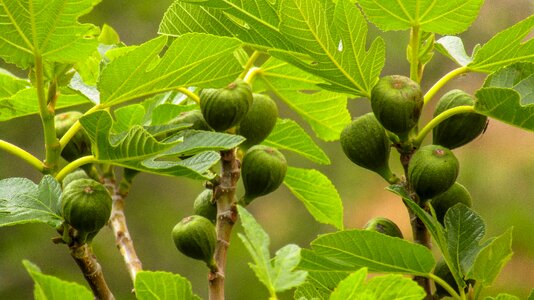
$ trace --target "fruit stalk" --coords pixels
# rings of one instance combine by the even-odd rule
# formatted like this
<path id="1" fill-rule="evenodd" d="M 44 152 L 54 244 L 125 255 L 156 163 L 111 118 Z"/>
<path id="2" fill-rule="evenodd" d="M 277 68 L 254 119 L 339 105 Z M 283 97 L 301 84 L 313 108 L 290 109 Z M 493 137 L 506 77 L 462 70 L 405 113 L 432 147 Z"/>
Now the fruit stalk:
<path id="1" fill-rule="evenodd" d="M 0 139 L 0 149 L 5 151 L 22 159 L 40 172 L 44 172 L 44 167 L 42 162 L 37 158 L 30 153 L 23 149 L 15 145 Z"/>
<path id="2" fill-rule="evenodd" d="M 240 176 L 240 164 L 236 157 L 236 149 L 233 149 L 225 151 L 221 151 L 221 173 L 219 183 L 215 188 L 214 193 L 214 197 L 217 204 L 217 220 L 216 224 L 217 238 L 217 243 L 215 251 L 215 259 L 219 271 L 211 270 L 208 276 L 209 282 L 209 300 L 220 300 L 224 299 L 224 279 L 226 268 L 226 263 L 227 251 L 230 244 L 230 238 L 232 229 L 238 218 L 236 203 L 236 197 L 235 193 L 238 180 Z"/>
<path id="3" fill-rule="evenodd" d="M 103 274 L 102 269 L 90 247 L 87 243 L 80 244 L 76 243 L 69 246 L 71 256 L 76 262 L 82 272 L 84 277 L 91 288 L 96 299 L 101 300 L 110 300 L 115 299 L 106 282 Z"/>
<path id="4" fill-rule="evenodd" d="M 138 272 L 142 271 L 142 262 L 138 257 L 131 237 L 127 226 L 125 214 L 124 215 L 125 197 L 127 196 L 128 190 L 118 188 L 113 172 L 109 172 L 104 175 L 103 182 L 106 187 L 112 196 L 112 210 L 109 224 L 113 231 L 115 238 L 115 242 L 118 249 L 123 258 L 125 264 L 129 273 L 129 274 L 133 284 Z M 121 187 L 126 186 L 121 181 Z"/>

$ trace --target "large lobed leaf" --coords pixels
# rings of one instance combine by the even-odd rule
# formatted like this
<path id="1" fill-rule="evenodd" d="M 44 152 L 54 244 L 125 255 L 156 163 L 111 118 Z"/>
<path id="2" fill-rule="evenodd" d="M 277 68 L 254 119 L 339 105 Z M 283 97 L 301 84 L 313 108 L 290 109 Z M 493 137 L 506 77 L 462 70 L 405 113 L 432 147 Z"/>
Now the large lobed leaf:
<path id="1" fill-rule="evenodd" d="M 33 65 L 36 56 L 42 57 L 46 62 L 74 63 L 84 59 L 96 50 L 97 42 L 95 35 L 97 31 L 96 27 L 90 24 L 81 24 L 76 20 L 81 16 L 87 14 L 98 1 L 92 0 L 1 0 L 0 5 L 0 55 L 5 61 L 15 64 L 24 70 Z"/>
<path id="2" fill-rule="evenodd" d="M 60 215 L 60 204 L 61 188 L 59 184 L 52 176 L 45 175 L 38 186 L 28 179 L 22 178 L 9 178 L 0 180 L 0 227 L 20 224 L 33 223 L 44 223 L 56 228 L 62 223 L 63 219 Z"/>
<path id="3" fill-rule="evenodd" d="M 308 273 L 304 271 L 294 270 L 300 260 L 300 247 L 292 244 L 285 246 L 277 251 L 274 258 L 271 260 L 269 251 L 270 239 L 268 235 L 249 212 L 244 208 L 238 205 L 238 210 L 246 234 L 237 234 L 253 258 L 254 264 L 250 263 L 248 264 L 254 271 L 259 280 L 266 286 L 271 295 L 290 289 L 303 283 Z"/>
<path id="4" fill-rule="evenodd" d="M 431 272 L 435 264 L 434 258 L 430 250 L 424 246 L 412 243 L 405 240 L 385 235 L 377 232 L 364 230 L 348 230 L 322 235 L 311 243 L 311 250 L 303 249 L 300 266 L 303 270 L 328 272 L 335 271 L 355 271 L 362 267 L 366 267 L 372 272 L 396 273 L 418 275 L 424 276 Z"/>
<path id="5" fill-rule="evenodd" d="M 334 226 L 338 229 L 343 229 L 343 208 L 341 199 L 335 187 L 327 177 L 319 171 L 312 169 L 302 169 L 289 166 L 284 181 L 284 183 L 298 199 L 302 201 L 312 216 L 319 222 L 326 224 L 330 224 Z"/>
<path id="6" fill-rule="evenodd" d="M 475 104 L 475 109 L 477 112 L 499 120 L 514 126 L 529 130 L 534 130 L 534 94 L 532 88 L 534 84 L 534 63 L 523 62 L 514 64 L 504 68 L 488 76 L 482 88 L 475 93 L 477 100 Z"/>
<path id="7" fill-rule="evenodd" d="M 385 0 L 358 0 L 359 4 L 370 21 L 375 24 L 381 29 L 385 31 L 392 30 L 406 30 L 416 26 L 424 31 L 442 34 L 456 34 L 465 31 L 477 17 L 481 6 L 485 0 L 450 0 L 446 1 L 424 0 L 401 1 Z"/>
<path id="8" fill-rule="evenodd" d="M 272 55 L 287 61 L 304 70 L 322 78 L 329 83 L 325 88 L 335 91 L 360 96 L 368 97 L 372 88 L 378 79 L 385 60 L 385 46 L 382 38 L 377 38 L 366 52 L 367 23 L 357 7 L 349 0 L 339 0 L 335 5 L 329 0 L 282 0 L 280 31 L 305 49 L 305 53 L 311 58 L 303 61 L 301 54 L 287 51 L 275 50 L 271 51 Z"/>
<path id="9" fill-rule="evenodd" d="M 331 292 L 336 288 L 340 281 L 347 277 L 351 272 L 344 271 L 340 272 L 336 271 L 328 272 L 324 272 L 310 271 L 307 278 L 306 282 L 299 286 L 295 292 L 295 299 L 329 299 Z"/>
<path id="10" fill-rule="evenodd" d="M 193 33 L 181 36 L 175 39 L 161 58 L 158 55 L 166 44 L 167 40 L 165 36 L 156 38 L 130 50 L 125 54 L 116 58 L 102 70 L 101 76 L 98 86 L 100 93 L 101 103 L 111 105 L 185 86 L 210 87 L 221 87 L 233 81 L 242 72 L 242 67 L 233 54 L 242 44 L 238 39 Z"/>
<path id="11" fill-rule="evenodd" d="M 140 300 L 171 300 L 175 299 L 192 300 L 200 300 L 200 298 L 192 292 L 191 283 L 186 278 L 179 275 L 166 272 L 160 272 L 142 271 L 137 274 L 134 285 L 136 298 Z"/>
<path id="12" fill-rule="evenodd" d="M 23 263 L 25 268 L 32 278 L 35 284 L 34 287 L 34 299 L 39 300 L 89 300 L 94 299 L 93 294 L 85 287 L 77 283 L 64 281 L 54 276 L 43 274 L 39 268 L 31 262 L 24 260 Z"/>

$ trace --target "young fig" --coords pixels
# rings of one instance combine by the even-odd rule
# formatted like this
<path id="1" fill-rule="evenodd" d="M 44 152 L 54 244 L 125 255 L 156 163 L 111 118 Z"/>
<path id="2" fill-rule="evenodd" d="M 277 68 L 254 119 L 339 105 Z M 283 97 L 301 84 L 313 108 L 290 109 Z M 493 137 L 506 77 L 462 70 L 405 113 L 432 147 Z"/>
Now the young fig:
<path id="1" fill-rule="evenodd" d="M 448 190 L 455 182 L 459 172 L 459 163 L 457 159 L 451 151 L 443 146 L 435 145 L 426 145 L 419 149 L 412 157 L 409 163 L 408 170 L 408 178 L 409 182 L 421 200 L 428 200 Z"/>
<path id="2" fill-rule="evenodd" d="M 88 179 L 90 178 L 84 170 L 80 169 L 77 170 L 66 175 L 62 182 L 62 187 L 63 189 L 72 182 L 78 179 Z"/>
<path id="3" fill-rule="evenodd" d="M 383 76 L 374 87 L 371 92 L 371 103 L 372 109 L 377 119 L 382 125 L 386 129 L 398 135 L 401 139 L 405 139 L 412 128 L 416 126 L 420 116 L 424 101 L 422 92 L 419 84 L 407 77 L 399 75 Z"/>
<path id="4" fill-rule="evenodd" d="M 366 224 L 364 228 L 365 230 L 374 231 L 394 237 L 403 238 L 403 234 L 399 228 L 394 222 L 389 219 L 380 217 L 377 217 L 372 219 Z"/>
<path id="5" fill-rule="evenodd" d="M 390 142 L 385 130 L 376 119 L 373 113 L 368 113 L 355 119 L 342 130 L 340 137 L 340 143 L 345 154 L 351 161 L 357 165 L 377 173 L 390 183 L 395 177 L 391 171 L 389 166 Z"/>
<path id="6" fill-rule="evenodd" d="M 194 214 L 202 216 L 208 219 L 213 223 L 217 222 L 216 221 L 217 215 L 217 206 L 213 199 L 213 189 L 206 189 L 200 193 L 196 198 L 194 202 Z"/>
<path id="7" fill-rule="evenodd" d="M 260 143 L 267 138 L 275 126 L 277 121 L 278 113 L 278 109 L 276 103 L 269 96 L 261 94 L 253 94 L 253 100 L 252 105 L 242 121 L 240 123 L 237 129 L 237 133 L 247 139 L 239 146 L 245 149 L 249 148 Z"/>
<path id="8" fill-rule="evenodd" d="M 444 225 L 444 218 L 447 210 L 458 203 L 461 203 L 469 207 L 473 206 L 472 205 L 472 200 L 471 196 L 469 192 L 464 186 L 457 182 L 455 182 L 449 189 L 442 193 L 432 198 L 431 203 L 435 211 L 437 220 Z"/>
<path id="9" fill-rule="evenodd" d="M 252 104 L 252 91 L 249 84 L 241 80 L 236 80 L 228 85 L 227 87 L 220 89 L 204 89 L 200 94 L 200 107 L 203 117 L 210 127 L 217 131 L 224 131 L 237 125 L 244 118 Z"/>
<path id="10" fill-rule="evenodd" d="M 176 224 L 172 231 L 172 237 L 176 247 L 181 253 L 191 258 L 204 261 L 211 270 L 216 264 L 213 258 L 217 241 L 217 237 L 214 224 L 209 220 L 204 217 L 198 215 L 194 215 L 182 219 L 179 223 Z"/>
<path id="11" fill-rule="evenodd" d="M 112 203 L 112 198 L 108 191 L 103 185 L 96 181 L 91 179 L 78 179 L 69 183 L 64 189 L 61 197 L 62 215 L 67 223 L 77 230 L 82 242 L 84 242 L 88 234 L 94 234 L 100 230 L 108 221 L 111 215 Z"/>
<path id="12" fill-rule="evenodd" d="M 68 161 L 72 161 L 83 156 L 90 155 L 91 153 L 91 143 L 88 136 L 83 129 L 80 129 L 65 146 L 60 155 Z M 83 114 L 77 111 L 71 111 L 55 115 L 55 129 L 57 138 L 61 138 L 68 130 Z"/>
<path id="13" fill-rule="evenodd" d="M 473 140 L 485 130 L 489 118 L 485 116 L 473 112 L 458 114 L 450 117 L 439 124 L 433 129 L 433 144 L 437 144 L 452 149 L 465 145 Z M 442 96 L 438 102 L 434 113 L 434 117 L 449 109 L 459 106 L 467 105 L 472 106 L 476 103 L 473 97 L 461 90 L 456 89 L 448 92 Z"/>
<path id="14" fill-rule="evenodd" d="M 190 129 L 210 131 L 211 129 L 208 124 L 204 119 L 203 115 L 202 114 L 199 110 L 193 110 L 189 111 L 183 112 L 176 117 L 170 121 L 169 120 L 169 124 L 177 124 L 188 123 L 192 124 L 192 125 Z"/>
<path id="15" fill-rule="evenodd" d="M 241 173 L 245 190 L 244 200 L 244 204 L 247 205 L 253 200 L 258 197 L 266 195 L 277 189 L 283 181 L 287 170 L 287 163 L 283 154 L 276 149 L 262 145 L 257 145 L 250 148 L 245 154 L 242 162 Z"/>

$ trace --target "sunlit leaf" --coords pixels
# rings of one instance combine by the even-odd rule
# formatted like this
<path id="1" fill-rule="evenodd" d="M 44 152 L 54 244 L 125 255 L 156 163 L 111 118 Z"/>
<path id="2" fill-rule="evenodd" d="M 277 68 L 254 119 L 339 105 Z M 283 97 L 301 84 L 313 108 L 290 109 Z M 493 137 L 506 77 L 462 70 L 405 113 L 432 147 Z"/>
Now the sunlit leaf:
<path id="1" fill-rule="evenodd" d="M 456 34 L 465 31 L 477 17 L 481 6 L 485 0 L 460 0 L 440 1 L 428 0 L 398 1 L 358 0 L 359 4 L 370 21 L 384 31 L 393 30 L 405 30 L 409 29 L 413 26 L 417 26 L 423 31 L 441 34 Z"/>
<path id="2" fill-rule="evenodd" d="M 418 275 L 424 275 L 431 272 L 435 264 L 434 257 L 428 248 L 399 238 L 388 236 L 377 232 L 365 230 L 350 230 L 321 235 L 311 243 L 311 250 L 303 249 L 300 268 L 310 271 L 355 271 L 362 267 L 368 268 L 370 272 L 383 272 Z"/>
<path id="3" fill-rule="evenodd" d="M 330 164 L 330 160 L 320 147 L 318 147 L 308 134 L 294 121 L 289 119 L 278 119 L 275 127 L 263 144 L 279 149 L 291 151 L 304 157 L 314 162 L 322 164 Z"/>
<path id="4" fill-rule="evenodd" d="M 461 66 L 465 66 L 472 62 L 473 59 L 466 53 L 463 43 L 460 37 L 454 36 L 445 36 L 436 41 L 435 48 L 440 52 L 454 61 Z"/>
<path id="5" fill-rule="evenodd" d="M 290 289 L 301 284 L 306 278 L 308 272 L 295 270 L 295 268 L 300 260 L 300 247 L 292 244 L 285 246 L 277 251 L 274 258 L 271 260 L 269 251 L 270 239 L 268 235 L 247 210 L 238 205 L 238 211 L 245 231 L 245 235 L 239 233 L 238 235 L 252 257 L 254 262 L 249 264 L 259 279 L 267 288 L 272 296 L 276 293 Z"/>
<path id="6" fill-rule="evenodd" d="M 95 35 L 98 31 L 94 25 L 78 23 L 77 19 L 81 16 L 87 14 L 97 2 L 93 0 L 55 0 L 43 1 L 12 0 L 0 2 L 0 55 L 5 61 L 15 64 L 21 68 L 26 69 L 34 64 L 36 56 L 42 57 L 46 62 L 74 63 L 87 57 L 96 50 L 97 42 Z"/>
<path id="7" fill-rule="evenodd" d="M 185 86 L 212 87 L 221 87 L 233 81 L 243 69 L 234 56 L 234 52 L 242 43 L 237 39 L 200 34 L 187 34 L 175 39 L 166 51 L 164 56 L 159 58 L 158 54 L 161 52 L 167 41 L 167 37 L 159 37 L 145 43 L 123 55 L 116 58 L 103 69 L 98 86 L 101 96 L 101 102 L 108 105 L 112 105 L 133 99 Z"/>
<path id="8" fill-rule="evenodd" d="M 516 296 L 504 293 L 500 293 L 495 297 L 489 297 L 489 296 L 484 298 L 484 300 L 520 300 L 520 298 Z M 530 300 L 530 298 L 528 299 Z"/>
<path id="9" fill-rule="evenodd" d="M 175 299 L 192 300 L 201 300 L 197 295 L 193 294 L 191 284 L 186 278 L 179 275 L 160 271 L 156 272 L 142 271 L 137 274 L 135 281 L 135 295 L 138 300 L 171 300 Z"/>
<path id="10" fill-rule="evenodd" d="M 28 179 L 22 178 L 9 178 L 0 180 L 0 227 L 29 223 L 45 223 L 55 228 L 62 223 L 63 219 L 60 215 L 60 204 L 61 188 L 58 182 L 52 177 L 48 175 L 41 180 L 38 186 Z"/>
<path id="11" fill-rule="evenodd" d="M 34 299 L 39 300 L 89 300 L 94 299 L 93 294 L 85 287 L 77 283 L 64 281 L 54 276 L 43 274 L 39 268 L 31 262 L 24 260 L 23 262 L 24 266 L 34 281 Z"/>
<path id="12" fill-rule="evenodd" d="M 292 167 L 288 167 L 284 183 L 298 199 L 302 201 L 312 216 L 319 222 L 332 225 L 339 229 L 343 229 L 343 206 L 339 195 L 335 187 L 327 177 L 319 171 L 312 169 L 303 169 Z"/>
<path id="13" fill-rule="evenodd" d="M 307 279 L 305 283 L 299 286 L 295 292 L 295 299 L 329 299 L 331 292 L 336 288 L 340 281 L 347 277 L 351 273 L 346 271 L 340 272 L 336 271 L 328 272 L 322 272 L 309 271 Z"/>

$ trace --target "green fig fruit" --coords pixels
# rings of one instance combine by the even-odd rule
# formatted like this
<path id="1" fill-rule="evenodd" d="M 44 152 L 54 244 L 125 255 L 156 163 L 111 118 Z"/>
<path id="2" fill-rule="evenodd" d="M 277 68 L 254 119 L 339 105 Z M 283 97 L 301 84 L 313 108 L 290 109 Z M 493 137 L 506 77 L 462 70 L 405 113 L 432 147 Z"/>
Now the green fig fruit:
<path id="1" fill-rule="evenodd" d="M 175 225 L 172 231 L 172 236 L 176 247 L 181 253 L 191 258 L 204 261 L 210 268 L 215 265 L 214 254 L 217 241 L 217 237 L 214 224 L 203 216 L 194 215 L 185 218 Z"/>
<path id="2" fill-rule="evenodd" d="M 200 193 L 196 198 L 194 202 L 194 214 L 202 216 L 208 219 L 213 223 L 217 222 L 216 221 L 217 215 L 217 206 L 213 198 L 213 189 L 206 189 Z"/>
<path id="3" fill-rule="evenodd" d="M 63 189 L 72 182 L 78 179 L 88 179 L 90 178 L 84 170 L 80 169 L 77 170 L 66 175 L 62 182 L 62 187 Z"/>
<path id="4" fill-rule="evenodd" d="M 221 89 L 204 89 L 200 94 L 200 107 L 203 117 L 210 127 L 217 131 L 224 131 L 238 125 L 240 121 L 244 118 L 252 104 L 253 100 L 251 88 L 249 84 L 241 80 L 237 80 L 231 83 L 226 87 Z"/>
<path id="5" fill-rule="evenodd" d="M 421 200 L 428 200 L 448 190 L 455 182 L 459 172 L 459 163 L 457 159 L 451 151 L 443 146 L 435 145 L 426 145 L 414 153 L 409 163 L 408 170 L 408 179 L 411 185 Z"/>
<path id="6" fill-rule="evenodd" d="M 394 237 L 403 238 L 403 234 L 399 228 L 394 222 L 389 219 L 380 217 L 377 217 L 372 219 L 365 225 L 364 229 L 367 230 L 374 231 Z"/>
<path id="7" fill-rule="evenodd" d="M 472 141 L 484 131 L 487 125 L 488 118 L 485 116 L 473 112 L 458 114 L 448 118 L 433 128 L 433 144 L 441 145 L 450 149 L 453 149 L 464 145 Z M 448 92 L 442 96 L 438 102 L 434 113 L 434 117 L 453 107 L 467 105 L 472 106 L 476 103 L 472 96 L 460 90 L 455 89 Z"/>
<path id="8" fill-rule="evenodd" d="M 246 140 L 239 146 L 245 149 L 249 148 L 260 143 L 267 138 L 275 126 L 278 118 L 278 109 L 276 104 L 269 96 L 261 94 L 253 94 L 253 102 L 248 112 L 238 126 L 237 133 L 238 134 L 246 138 Z"/>
<path id="9" fill-rule="evenodd" d="M 374 87 L 371 92 L 371 103 L 372 109 L 377 119 L 382 125 L 386 129 L 398 135 L 402 139 L 407 138 L 409 131 L 417 125 L 424 102 L 423 95 L 419 84 L 407 77 L 399 75 L 383 76 Z"/>
<path id="10" fill-rule="evenodd" d="M 78 179 L 69 183 L 64 189 L 61 197 L 62 209 L 62 214 L 66 222 L 78 231 L 80 236 L 85 237 L 89 234 L 98 232 L 108 221 L 111 215 L 112 203 L 112 198 L 108 191 L 103 185 L 96 181 L 91 179 Z M 85 241 L 83 237 L 81 242 Z"/>
<path id="11" fill-rule="evenodd" d="M 442 193 L 432 198 L 431 203 L 435 211 L 437 220 L 444 225 L 444 218 L 447 210 L 458 203 L 461 203 L 469 207 L 473 206 L 471 196 L 469 192 L 464 186 L 457 182 L 455 182 L 449 189 Z"/>
<path id="12" fill-rule="evenodd" d="M 271 193 L 279 187 L 283 181 L 287 170 L 287 163 L 283 154 L 276 149 L 262 145 L 257 145 L 250 148 L 245 154 L 242 162 L 241 173 L 245 190 L 244 200 L 244 204 L 247 205 L 255 198 Z"/>
<path id="13" fill-rule="evenodd" d="M 211 129 L 208 124 L 199 110 L 192 110 L 190 111 L 180 113 L 177 117 L 176 117 L 169 121 L 169 124 L 178 124 L 189 123 L 193 125 L 189 129 L 210 131 Z"/>
<path id="14" fill-rule="evenodd" d="M 91 143 L 89 138 L 82 127 L 72 138 L 65 146 L 60 155 L 68 161 L 72 161 L 83 156 L 91 155 Z M 71 111 L 55 115 L 55 126 L 56 134 L 57 138 L 61 138 L 68 130 L 83 114 L 77 111 Z"/>
<path id="15" fill-rule="evenodd" d="M 394 176 L 391 171 L 389 166 L 390 142 L 385 130 L 376 119 L 373 113 L 368 113 L 355 119 L 342 130 L 340 137 L 340 143 L 345 154 L 351 161 L 357 165 L 375 172 L 379 174 L 389 182 Z"/>

